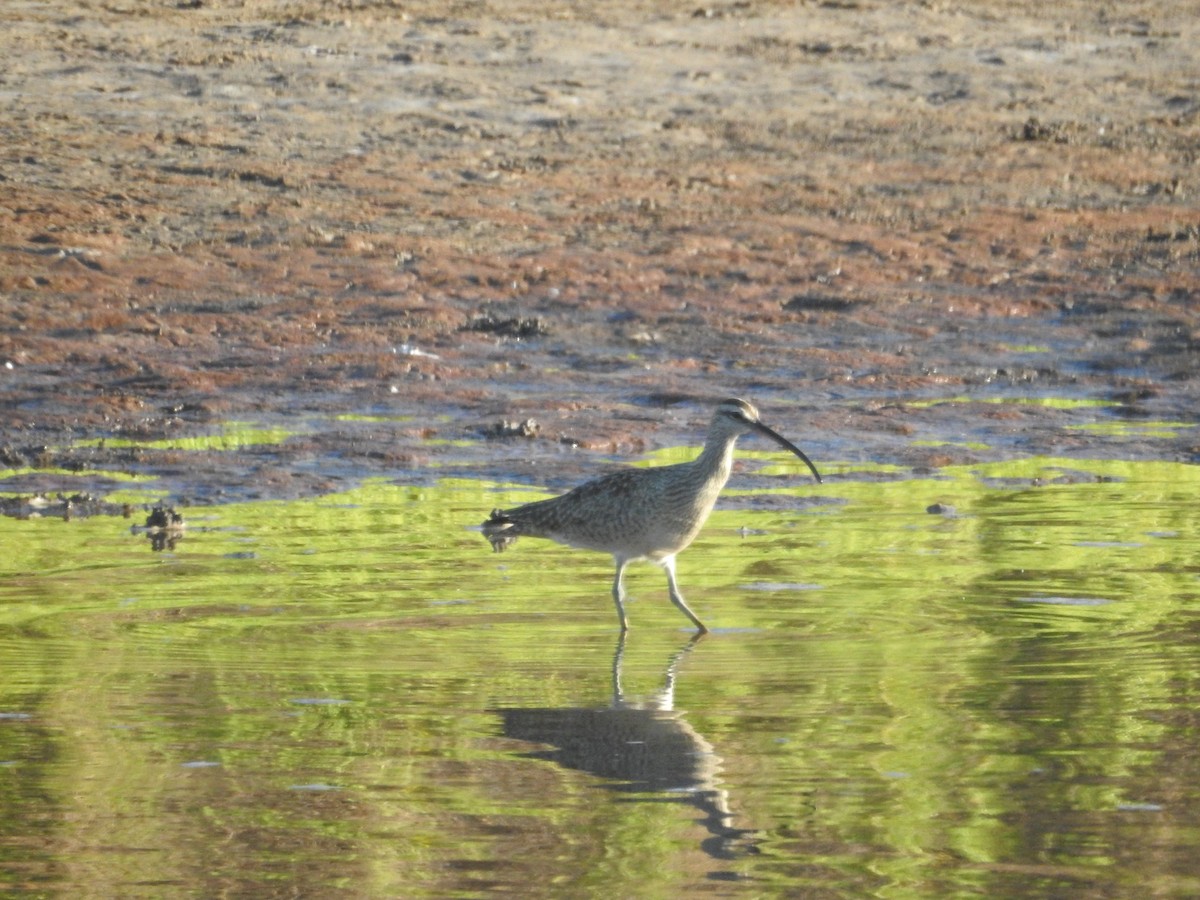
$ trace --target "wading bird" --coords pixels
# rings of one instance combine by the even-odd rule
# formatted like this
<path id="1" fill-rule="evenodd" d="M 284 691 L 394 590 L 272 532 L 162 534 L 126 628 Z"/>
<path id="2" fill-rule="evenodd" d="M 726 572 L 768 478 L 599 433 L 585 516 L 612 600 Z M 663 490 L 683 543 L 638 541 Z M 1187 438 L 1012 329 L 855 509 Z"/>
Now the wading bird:
<path id="1" fill-rule="evenodd" d="M 495 510 L 481 528 L 495 551 L 502 551 L 521 536 L 545 538 L 575 547 L 612 553 L 616 566 L 612 593 L 622 632 L 629 630 L 624 605 L 623 575 L 628 562 L 646 558 L 666 571 L 670 601 L 691 620 L 701 634 L 708 630 L 685 602 L 676 583 L 675 557 L 696 538 L 730 475 L 736 440 L 745 433 L 763 434 L 801 458 L 819 483 L 822 479 L 815 466 L 799 448 L 760 421 L 756 407 L 738 398 L 721 401 L 709 425 L 706 440 L 700 455 L 692 462 L 652 468 L 625 469 L 590 481 L 558 497 L 526 504 L 509 510 Z"/>

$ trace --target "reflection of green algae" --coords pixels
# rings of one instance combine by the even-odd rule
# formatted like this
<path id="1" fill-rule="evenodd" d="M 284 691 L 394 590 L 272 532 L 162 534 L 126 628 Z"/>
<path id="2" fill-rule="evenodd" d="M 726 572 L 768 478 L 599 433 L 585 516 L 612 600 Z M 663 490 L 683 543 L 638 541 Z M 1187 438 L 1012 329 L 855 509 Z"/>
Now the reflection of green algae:
<path id="1" fill-rule="evenodd" d="M 1081 408 L 1102 408 L 1119 406 L 1119 402 L 1090 398 L 1028 397 L 978 397 L 957 396 L 922 400 L 905 400 L 905 405 L 914 408 L 926 408 L 946 404 L 966 404 L 970 403 L 1027 405 L 1066 410 Z"/>
<path id="2" fill-rule="evenodd" d="M 252 446 L 279 444 L 296 434 L 289 429 L 259 427 L 248 423 L 232 422 L 223 425 L 217 434 L 189 436 L 150 440 L 131 438 L 102 438 L 77 441 L 75 445 L 81 447 L 133 448 L 160 450 L 198 451 L 230 451 Z"/>
<path id="3" fill-rule="evenodd" d="M 1080 473 L 1101 480 L 1139 480 L 1180 479 L 1184 482 L 1200 482 L 1200 467 L 1161 461 L 1084 460 L 1055 457 L 1030 457 L 1018 460 L 1006 460 L 941 468 L 937 470 L 940 475 L 1039 480 L 1067 473 Z"/>
<path id="4" fill-rule="evenodd" d="M 1069 428 L 1112 437 L 1149 438 L 1176 438 L 1180 429 L 1196 428 L 1196 423 L 1169 421 L 1142 421 L 1138 422 L 1120 421 L 1081 424 L 1066 426 Z"/>
<path id="5" fill-rule="evenodd" d="M 697 894 L 711 869 L 691 795 L 619 792 L 501 734 L 495 707 L 569 711 L 610 705 L 615 638 L 610 558 L 531 539 L 495 555 L 476 529 L 490 510 L 543 496 L 526 488 L 456 478 L 421 487 L 376 480 L 335 496 L 185 509 L 190 529 L 173 554 L 157 554 L 121 520 L 0 522 L 0 713 L 0 760 L 17 762 L 20 785 L 5 796 L 9 830 L 67 842 L 53 864 L 86 875 L 92 895 L 122 896 L 148 869 L 176 893 L 210 893 L 216 876 L 254 894 L 301 893 L 335 881 L 370 896 L 452 896 L 470 893 L 455 873 L 486 871 L 490 884 L 516 894 L 533 879 L 580 895 L 672 897 Z M 668 716 L 714 766 L 733 826 L 752 828 L 764 851 L 721 859 L 720 867 L 766 896 L 795 894 L 797 871 L 811 887 L 863 896 L 884 878 L 895 896 L 1038 893 L 1046 867 L 1023 879 L 1013 861 L 1035 858 L 1068 827 L 1087 839 L 1053 846 L 1074 887 L 1139 883 L 1164 896 L 1191 895 L 1183 878 L 1122 862 L 1145 828 L 1108 829 L 1121 805 L 1161 797 L 1165 766 L 1180 808 L 1196 805 L 1193 713 L 1200 466 L 1040 458 L 943 468 L 917 479 L 771 482 L 771 509 L 720 507 L 678 567 L 687 600 L 718 632 L 688 650 L 672 683 L 679 706 Z M 624 689 L 638 699 L 661 686 L 665 664 L 690 638 L 656 568 L 639 564 L 627 573 L 633 631 L 625 651 Z M 1195 839 L 1190 820 L 1159 816 L 1147 841 L 1185 856 Z M 299 784 L 337 787 L 322 798 L 288 791 Z M 534 863 L 513 855 L 513 846 L 547 847 Z M 956 519 L 924 512 L 935 499 L 957 508 Z M 794 839 L 799 794 L 806 793 L 802 840 Z M 813 509 L 804 502 L 814 491 L 841 503 Z M 793 466 L 773 450 L 760 456 L 777 469 Z M 756 590 L 761 585 L 811 585 L 804 591 Z M 154 854 L 157 846 L 187 847 L 190 855 Z M 228 840 L 252 832 L 270 840 Z"/>

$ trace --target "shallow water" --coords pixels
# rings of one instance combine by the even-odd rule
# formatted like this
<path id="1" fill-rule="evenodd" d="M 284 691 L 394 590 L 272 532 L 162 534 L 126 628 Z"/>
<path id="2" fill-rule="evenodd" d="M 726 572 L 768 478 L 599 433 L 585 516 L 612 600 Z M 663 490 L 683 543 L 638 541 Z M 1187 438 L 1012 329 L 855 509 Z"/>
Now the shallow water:
<path id="1" fill-rule="evenodd" d="M 186 509 L 188 534 L 164 553 L 120 519 L 0 521 L 0 797 L 0 888 L 17 894 L 74 891 L 91 896 L 466 896 L 504 890 L 527 896 L 1131 896 L 1189 896 L 1200 892 L 1200 761 L 1195 752 L 1200 649 L 1199 467 L 1170 464 L 1035 460 L 915 473 L 894 468 L 822 466 L 829 479 L 815 487 L 776 454 L 752 454 L 699 540 L 678 562 L 683 592 L 714 633 L 694 643 L 654 567 L 629 570 L 631 635 L 618 642 L 607 558 L 528 540 L 497 556 L 473 528 L 489 510 L 540 495 L 453 478 L 419 488 L 380 481 L 322 499 Z"/>

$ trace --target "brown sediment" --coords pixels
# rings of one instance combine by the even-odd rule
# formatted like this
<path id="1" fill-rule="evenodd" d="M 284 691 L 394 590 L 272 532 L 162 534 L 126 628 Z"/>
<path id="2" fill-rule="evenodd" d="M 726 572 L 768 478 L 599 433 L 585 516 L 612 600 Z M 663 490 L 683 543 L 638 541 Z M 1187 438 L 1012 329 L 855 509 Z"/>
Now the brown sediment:
<path id="1" fill-rule="evenodd" d="M 1019 0 L 950 5 L 734 3 L 696 10 L 629 2 L 548 7 L 516 1 L 472 5 L 302 2 L 157 5 L 81 2 L 7 6 L 0 11 L 2 176 L 0 180 L 0 444 L 7 467 L 110 469 L 157 475 L 172 493 L 213 498 L 321 492 L 365 474 L 434 472 L 451 461 L 487 477 L 551 480 L 578 464 L 572 448 L 622 455 L 698 438 L 714 397 L 750 395 L 771 422 L 825 457 L 934 465 L 1022 453 L 1200 459 L 1195 427 L 1154 439 L 1071 430 L 1082 414 L 1052 406 L 908 405 L 913 399 L 1029 395 L 1110 400 L 1109 419 L 1195 423 L 1200 379 L 1200 236 L 1195 159 L 1200 113 L 1191 64 L 1200 26 L 1186 3 L 1128 3 L 1116 10 L 1077 0 L 1053 8 Z M 75 446 L 82 437 L 171 438 L 242 420 L 291 423 L 296 439 L 231 453 Z M 505 451 L 488 428 L 531 419 L 541 427 Z"/>

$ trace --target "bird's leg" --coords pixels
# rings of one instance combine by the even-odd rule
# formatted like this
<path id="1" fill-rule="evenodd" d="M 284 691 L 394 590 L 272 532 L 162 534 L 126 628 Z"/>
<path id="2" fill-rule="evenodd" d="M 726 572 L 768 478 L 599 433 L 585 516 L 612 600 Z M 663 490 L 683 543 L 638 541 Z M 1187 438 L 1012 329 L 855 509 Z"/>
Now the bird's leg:
<path id="1" fill-rule="evenodd" d="M 622 630 L 619 634 L 618 640 L 612 663 L 612 687 L 613 699 L 612 704 L 613 708 L 621 708 L 624 703 L 624 696 L 622 684 L 622 678 L 623 658 L 626 640 L 626 631 Z"/>
<path id="2" fill-rule="evenodd" d="M 692 611 L 685 602 L 678 588 L 675 573 L 675 560 L 673 555 L 660 560 L 659 565 L 664 569 L 667 575 L 669 594 L 672 603 L 687 616 L 696 627 L 699 634 L 703 634 L 709 632 L 706 627 Z"/>
<path id="3" fill-rule="evenodd" d="M 613 598 L 619 619 L 622 635 L 629 629 L 623 602 L 624 597 L 623 582 L 623 573 L 628 560 L 616 557 L 616 570 L 612 592 Z"/>

